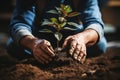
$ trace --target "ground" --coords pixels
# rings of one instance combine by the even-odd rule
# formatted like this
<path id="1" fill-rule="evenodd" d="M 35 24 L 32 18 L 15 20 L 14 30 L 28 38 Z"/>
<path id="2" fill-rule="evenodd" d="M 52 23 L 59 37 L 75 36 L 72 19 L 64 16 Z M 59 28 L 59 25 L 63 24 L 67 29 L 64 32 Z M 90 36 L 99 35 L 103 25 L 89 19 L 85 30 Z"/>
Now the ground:
<path id="1" fill-rule="evenodd" d="M 5 49 L 4 48 L 0 48 L 0 80 L 120 80 L 120 75 L 119 77 L 120 71 L 120 47 L 111 47 L 107 49 L 106 53 L 100 56 L 91 58 L 87 58 L 84 64 L 79 63 L 71 58 L 71 57 L 66 56 L 66 53 L 64 52 L 59 53 L 61 54 L 60 57 L 59 57 L 49 64 L 47 65 L 42 65 L 39 63 L 33 58 L 26 59 L 22 60 L 19 61 L 12 58 L 7 54 Z"/>

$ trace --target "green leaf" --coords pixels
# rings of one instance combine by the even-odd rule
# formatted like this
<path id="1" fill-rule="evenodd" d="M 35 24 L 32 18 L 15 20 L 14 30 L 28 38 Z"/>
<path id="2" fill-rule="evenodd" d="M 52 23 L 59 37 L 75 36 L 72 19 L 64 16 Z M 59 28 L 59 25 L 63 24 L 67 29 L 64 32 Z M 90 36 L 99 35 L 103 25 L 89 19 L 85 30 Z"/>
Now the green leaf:
<path id="1" fill-rule="evenodd" d="M 60 24 L 60 28 L 62 29 L 66 24 L 66 22 L 64 22 Z"/>
<path id="2" fill-rule="evenodd" d="M 68 17 L 72 17 L 80 15 L 80 13 L 76 12 L 71 12 L 73 13 L 69 13 L 68 16 Z"/>
<path id="3" fill-rule="evenodd" d="M 51 10 L 47 11 L 47 13 L 56 14 L 60 14 L 55 10 Z"/>
<path id="4" fill-rule="evenodd" d="M 71 25 L 78 29 L 81 29 L 80 25 L 74 22 L 68 22 L 67 24 Z"/>
<path id="5" fill-rule="evenodd" d="M 59 42 L 62 38 L 63 37 L 61 33 L 57 32 L 55 33 L 54 34 L 54 35 Z"/>
<path id="6" fill-rule="evenodd" d="M 54 33 L 50 30 L 48 29 L 43 29 L 38 32 L 47 33 Z"/>
<path id="7" fill-rule="evenodd" d="M 41 25 L 44 26 L 45 25 L 49 25 L 54 24 L 47 19 L 44 19 L 44 20 Z"/>
<path id="8" fill-rule="evenodd" d="M 61 11 L 61 8 L 57 7 L 55 7 L 57 11 Z"/>
<path id="9" fill-rule="evenodd" d="M 73 31 L 78 29 L 67 27 L 62 28 L 65 30 L 72 30 Z"/>
<path id="10" fill-rule="evenodd" d="M 55 7 L 56 11 L 57 9 L 58 14 L 61 14 L 61 11 L 62 9 L 58 7 Z"/>
<path id="11" fill-rule="evenodd" d="M 58 22 L 56 18 L 50 18 L 50 19 L 53 23 L 57 23 Z"/>
<path id="12" fill-rule="evenodd" d="M 77 27 L 79 27 L 79 24 L 78 24 L 74 22 L 67 22 L 67 24 Z"/>
<path id="13" fill-rule="evenodd" d="M 65 11 L 68 13 L 72 12 L 72 10 L 70 6 L 68 5 L 65 6 Z"/>

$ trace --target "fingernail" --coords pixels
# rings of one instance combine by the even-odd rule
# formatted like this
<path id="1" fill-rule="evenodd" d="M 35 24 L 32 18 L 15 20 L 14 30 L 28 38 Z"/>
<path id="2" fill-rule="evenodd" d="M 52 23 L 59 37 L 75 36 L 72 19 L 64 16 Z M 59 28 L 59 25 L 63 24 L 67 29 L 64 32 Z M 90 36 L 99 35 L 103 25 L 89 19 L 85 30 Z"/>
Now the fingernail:
<path id="1" fill-rule="evenodd" d="M 55 55 L 53 52 L 52 56 L 54 57 Z"/>
<path id="2" fill-rule="evenodd" d="M 55 55 L 54 51 L 52 54 L 51 52 L 51 56 L 54 57 Z"/>
<path id="3" fill-rule="evenodd" d="M 79 54 L 80 51 L 79 52 L 77 49 L 76 54 Z"/>
<path id="4" fill-rule="evenodd" d="M 79 55 L 78 60 L 79 61 L 81 61 L 81 57 Z"/>
<path id="5" fill-rule="evenodd" d="M 74 57 L 76 60 L 77 58 L 77 54 L 75 52 Z"/>
<path id="6" fill-rule="evenodd" d="M 72 56 L 72 52 L 74 51 L 70 50 L 69 52 Z"/>

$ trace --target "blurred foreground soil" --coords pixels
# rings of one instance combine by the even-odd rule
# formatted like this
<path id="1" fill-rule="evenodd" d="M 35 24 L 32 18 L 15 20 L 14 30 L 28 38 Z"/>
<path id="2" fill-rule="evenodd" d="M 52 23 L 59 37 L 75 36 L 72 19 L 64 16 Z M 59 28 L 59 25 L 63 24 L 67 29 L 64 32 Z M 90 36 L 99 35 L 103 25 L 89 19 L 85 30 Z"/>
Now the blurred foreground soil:
<path id="1" fill-rule="evenodd" d="M 108 48 L 107 52 L 104 54 L 100 56 L 92 58 L 87 58 L 85 63 L 83 64 L 81 64 L 75 61 L 71 58 L 66 56 L 65 54 L 66 54 L 65 52 L 59 53 L 61 54 L 60 57 L 53 62 L 45 66 L 46 65 L 42 65 L 32 58 L 26 59 L 19 61 L 16 60 L 12 58 L 7 54 L 5 49 L 4 48 L 0 48 L 0 80 L 120 80 L 120 47 L 110 47 L 112 48 Z"/>

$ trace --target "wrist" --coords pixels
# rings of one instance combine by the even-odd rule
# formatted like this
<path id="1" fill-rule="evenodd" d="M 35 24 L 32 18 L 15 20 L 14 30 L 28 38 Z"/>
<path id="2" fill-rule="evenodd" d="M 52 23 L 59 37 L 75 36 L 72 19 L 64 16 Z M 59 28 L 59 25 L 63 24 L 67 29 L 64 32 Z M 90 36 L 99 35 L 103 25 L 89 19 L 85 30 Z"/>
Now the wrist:
<path id="1" fill-rule="evenodd" d="M 24 37 L 20 40 L 20 43 L 22 46 L 31 50 L 33 50 L 34 44 L 35 46 L 35 41 L 39 39 L 33 36 L 26 36 Z"/>
<path id="2" fill-rule="evenodd" d="M 86 46 L 90 46 L 95 44 L 96 43 L 98 39 L 98 35 L 96 31 L 92 29 L 86 29 L 86 30 L 82 32 L 77 34 L 81 41 L 82 38 L 82 40 Z"/>
<path id="3" fill-rule="evenodd" d="M 83 33 L 78 33 L 77 35 L 78 41 L 79 41 L 85 44 L 85 46 L 88 42 L 88 40 L 85 34 Z"/>

